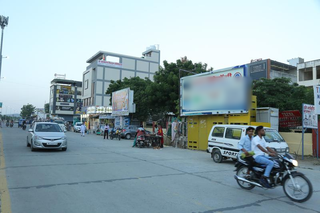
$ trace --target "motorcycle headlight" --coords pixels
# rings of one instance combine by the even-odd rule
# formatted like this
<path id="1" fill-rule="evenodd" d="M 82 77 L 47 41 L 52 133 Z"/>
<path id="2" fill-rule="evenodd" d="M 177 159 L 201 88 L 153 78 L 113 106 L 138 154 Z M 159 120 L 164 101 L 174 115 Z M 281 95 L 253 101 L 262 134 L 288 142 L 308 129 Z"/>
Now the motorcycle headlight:
<path id="1" fill-rule="evenodd" d="M 298 161 L 296 160 L 292 160 L 292 164 L 296 167 L 298 166 Z"/>

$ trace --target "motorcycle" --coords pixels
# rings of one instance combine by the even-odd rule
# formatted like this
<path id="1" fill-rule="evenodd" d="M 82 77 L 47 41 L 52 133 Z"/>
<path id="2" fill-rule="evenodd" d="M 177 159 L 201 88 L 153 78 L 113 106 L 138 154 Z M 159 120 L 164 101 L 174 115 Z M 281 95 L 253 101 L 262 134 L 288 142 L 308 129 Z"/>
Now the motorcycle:
<path id="1" fill-rule="evenodd" d="M 10 123 L 10 127 L 12 128 L 13 127 L 13 123 Z"/>
<path id="2" fill-rule="evenodd" d="M 23 124 L 22 127 L 23 130 L 26 130 L 26 124 Z"/>
<path id="3" fill-rule="evenodd" d="M 278 186 L 282 186 L 285 194 L 293 201 L 302 203 L 308 200 L 312 196 L 313 192 L 313 187 L 309 179 L 303 174 L 294 170 L 298 165 L 298 161 L 293 158 L 293 156 L 287 153 L 283 155 L 278 154 L 278 157 L 272 158 L 270 159 L 274 161 L 274 166 L 271 171 L 269 183 L 273 189 Z M 265 188 L 259 181 L 262 175 L 264 174 L 265 166 L 255 163 L 252 170 L 249 175 L 247 174 L 248 168 L 248 163 L 244 160 L 238 156 L 238 161 L 235 165 L 236 169 L 236 175 L 234 176 L 239 186 L 244 189 L 249 190 L 253 189 L 255 186 Z"/>
<path id="4" fill-rule="evenodd" d="M 9 122 L 6 122 L 6 127 L 9 127 Z"/>
<path id="5" fill-rule="evenodd" d="M 121 130 L 119 129 L 115 130 L 117 131 L 112 131 L 110 135 L 110 139 L 113 140 L 113 138 L 118 138 L 119 141 L 121 138 Z"/>

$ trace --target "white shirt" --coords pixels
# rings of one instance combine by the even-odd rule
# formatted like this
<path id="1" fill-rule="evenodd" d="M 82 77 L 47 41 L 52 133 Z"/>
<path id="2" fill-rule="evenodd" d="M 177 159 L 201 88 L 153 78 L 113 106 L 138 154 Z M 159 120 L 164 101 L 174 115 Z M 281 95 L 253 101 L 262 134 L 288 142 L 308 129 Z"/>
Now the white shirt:
<path id="1" fill-rule="evenodd" d="M 258 135 L 256 136 L 252 139 L 251 148 L 251 150 L 254 151 L 255 155 L 253 156 L 254 158 L 258 156 L 259 155 L 264 155 L 265 153 L 259 149 L 260 148 L 256 145 L 258 145 L 262 146 L 265 150 L 267 146 L 267 145 L 265 140 L 263 136 L 261 139 Z"/>
<path id="2" fill-rule="evenodd" d="M 81 126 L 81 132 L 84 132 L 86 128 L 86 127 L 83 123 Z"/>

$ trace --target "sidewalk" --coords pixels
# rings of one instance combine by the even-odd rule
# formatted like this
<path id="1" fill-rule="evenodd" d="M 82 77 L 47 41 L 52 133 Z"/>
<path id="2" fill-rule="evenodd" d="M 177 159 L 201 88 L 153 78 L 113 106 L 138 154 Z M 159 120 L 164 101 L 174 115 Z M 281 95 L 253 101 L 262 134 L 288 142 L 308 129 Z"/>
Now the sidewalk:
<path id="1" fill-rule="evenodd" d="M 301 156 L 298 156 L 297 159 L 299 164 L 298 168 L 308 169 L 313 170 L 320 171 L 320 157 L 318 160 L 316 157 L 308 156 L 304 156 L 304 159 L 302 160 Z"/>

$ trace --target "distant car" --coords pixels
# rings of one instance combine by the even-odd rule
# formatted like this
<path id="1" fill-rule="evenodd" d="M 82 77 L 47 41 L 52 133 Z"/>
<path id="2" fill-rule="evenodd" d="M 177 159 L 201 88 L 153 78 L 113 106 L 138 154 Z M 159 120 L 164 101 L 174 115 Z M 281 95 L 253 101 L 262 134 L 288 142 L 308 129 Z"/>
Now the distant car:
<path id="1" fill-rule="evenodd" d="M 37 149 L 61 149 L 62 151 L 66 151 L 67 149 L 67 138 L 65 134 L 62 130 L 57 123 L 51 122 L 35 122 L 29 130 L 28 132 L 27 139 L 27 147 L 31 147 L 31 151 L 35 151 Z"/>
<path id="2" fill-rule="evenodd" d="M 76 122 L 73 128 L 74 128 L 74 132 L 80 132 L 81 128 L 82 122 Z"/>
<path id="3" fill-rule="evenodd" d="M 130 139 L 134 137 L 135 137 L 138 127 L 139 126 L 133 125 L 129 125 L 129 126 L 124 128 L 123 130 L 122 128 L 121 137 L 123 138 Z"/>
<path id="4" fill-rule="evenodd" d="M 54 120 L 53 122 L 58 124 L 62 130 L 62 131 L 66 131 L 65 124 L 66 123 L 62 120 Z"/>

